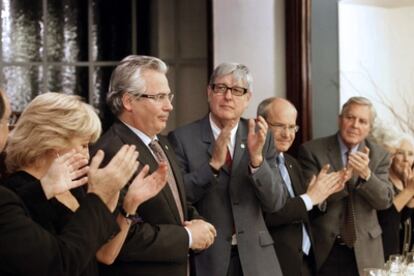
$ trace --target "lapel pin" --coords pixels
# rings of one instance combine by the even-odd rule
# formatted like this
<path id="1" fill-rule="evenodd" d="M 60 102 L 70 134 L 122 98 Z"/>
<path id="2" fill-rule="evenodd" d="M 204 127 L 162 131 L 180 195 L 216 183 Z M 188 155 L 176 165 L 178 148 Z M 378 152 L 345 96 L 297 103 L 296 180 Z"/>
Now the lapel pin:
<path id="1" fill-rule="evenodd" d="M 245 144 L 241 144 L 240 146 L 243 150 L 245 148 Z"/>
<path id="2" fill-rule="evenodd" d="M 168 146 L 166 145 L 165 144 L 165 149 L 168 150 Z"/>

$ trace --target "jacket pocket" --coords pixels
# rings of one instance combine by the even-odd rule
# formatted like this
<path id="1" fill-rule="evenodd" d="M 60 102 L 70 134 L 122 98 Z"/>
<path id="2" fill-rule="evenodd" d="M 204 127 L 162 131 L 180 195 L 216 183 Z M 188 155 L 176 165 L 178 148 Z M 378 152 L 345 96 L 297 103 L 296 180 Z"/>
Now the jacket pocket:
<path id="1" fill-rule="evenodd" d="M 378 225 L 376 225 L 376 226 L 368 231 L 370 237 L 372 238 L 376 238 L 382 234 L 382 230 L 380 226 Z"/>
<path id="2" fill-rule="evenodd" d="M 265 246 L 273 245 L 274 243 L 274 242 L 271 236 L 268 231 L 259 231 L 259 242 L 260 246 L 264 247 Z"/>

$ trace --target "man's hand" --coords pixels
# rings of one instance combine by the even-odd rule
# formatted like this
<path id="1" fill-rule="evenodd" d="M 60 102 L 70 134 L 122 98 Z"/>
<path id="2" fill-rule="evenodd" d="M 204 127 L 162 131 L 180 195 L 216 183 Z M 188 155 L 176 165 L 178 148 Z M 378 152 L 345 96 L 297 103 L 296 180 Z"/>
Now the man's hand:
<path id="1" fill-rule="evenodd" d="M 237 121 L 229 121 L 221 130 L 221 131 L 215 142 L 212 155 L 210 162 L 210 164 L 214 169 L 218 170 L 225 164 L 227 152 L 228 150 L 228 145 L 230 141 L 231 131 L 234 127 L 236 125 Z"/>
<path id="2" fill-rule="evenodd" d="M 142 203 L 158 194 L 167 182 L 168 172 L 168 165 L 164 162 L 162 162 L 156 171 L 149 175 L 148 174 L 149 170 L 149 166 L 145 165 L 140 172 L 134 179 L 129 187 L 124 199 L 123 206 L 125 211 L 130 214 L 134 214 L 139 206 Z"/>
<path id="3" fill-rule="evenodd" d="M 213 243 L 216 236 L 216 230 L 213 225 L 205 221 L 198 219 L 194 219 L 196 220 L 186 221 L 184 222 L 184 226 L 191 232 L 192 238 L 192 242 L 191 249 L 196 250 L 202 250 L 206 249 Z"/>
<path id="4" fill-rule="evenodd" d="M 310 182 L 306 193 L 311 199 L 313 204 L 316 205 L 321 203 L 332 194 L 338 192 L 344 188 L 343 176 L 343 172 L 334 172 L 328 173 L 329 167 L 330 169 L 329 163 L 322 168 L 317 177 L 313 176 Z"/>
<path id="5" fill-rule="evenodd" d="M 258 167 L 262 164 L 263 160 L 262 152 L 264 144 L 266 139 L 266 135 L 268 130 L 268 126 L 265 120 L 262 116 L 258 116 L 257 120 L 251 119 L 249 121 L 248 142 L 247 140 L 251 164 L 249 164 L 253 167 Z"/>
<path id="6" fill-rule="evenodd" d="M 371 171 L 369 167 L 369 161 L 370 163 L 369 154 L 369 148 L 365 147 L 362 152 L 355 152 L 350 154 L 348 160 L 348 167 L 352 168 L 355 175 L 365 180 L 369 179 L 371 175 Z"/>
<path id="7" fill-rule="evenodd" d="M 85 175 L 88 172 L 89 168 L 87 165 L 88 161 L 82 154 L 77 153 L 73 150 L 61 156 L 56 158 L 55 159 L 44 176 L 40 180 L 42 188 L 45 194 L 47 199 L 53 198 L 57 195 L 70 190 L 71 189 L 78 187 L 87 183 L 88 179 Z"/>
<path id="8" fill-rule="evenodd" d="M 138 167 L 138 160 L 137 162 L 138 152 L 134 150 L 136 146 L 124 145 L 111 160 L 105 168 L 98 168 L 104 157 L 104 152 L 100 149 L 92 159 L 88 175 L 88 192 L 94 193 L 101 197 L 104 203 L 108 204 L 115 194 L 117 192 L 126 185 L 129 180 Z"/>

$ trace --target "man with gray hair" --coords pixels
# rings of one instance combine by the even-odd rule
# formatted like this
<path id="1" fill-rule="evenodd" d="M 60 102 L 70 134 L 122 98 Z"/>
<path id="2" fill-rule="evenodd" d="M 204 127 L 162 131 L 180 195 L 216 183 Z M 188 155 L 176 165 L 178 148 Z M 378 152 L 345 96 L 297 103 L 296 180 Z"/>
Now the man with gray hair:
<path id="1" fill-rule="evenodd" d="M 318 271 L 318 275 L 355 275 L 362 274 L 364 268 L 382 268 L 384 263 L 381 236 L 381 229 L 377 219 L 376 210 L 385 209 L 391 206 L 393 199 L 393 190 L 388 178 L 388 171 L 390 163 L 389 154 L 379 146 L 368 139 L 375 117 L 375 111 L 370 101 L 363 97 L 352 97 L 343 105 L 341 113 L 338 118 L 339 131 L 334 135 L 314 140 L 303 144 L 299 150 L 299 160 L 304 171 L 305 177 L 309 178 L 318 172 L 325 164 L 329 164 L 335 170 L 340 170 L 344 167 L 352 173 L 343 190 L 328 197 L 320 215 L 313 218 L 311 222 L 315 244 L 315 251 Z"/>
<path id="2" fill-rule="evenodd" d="M 200 214 L 215 225 L 218 235 L 214 244 L 208 249 L 195 256 L 196 276 L 227 275 L 265 276 L 272 275 L 282 275 L 273 246 L 273 241 L 265 225 L 262 212 L 266 211 L 273 212 L 282 207 L 285 201 L 285 196 L 280 177 L 276 169 L 275 149 L 264 118 L 246 120 L 240 117 L 247 107 L 252 95 L 252 77 L 248 68 L 242 64 L 232 63 L 222 63 L 213 72 L 207 90 L 210 113 L 203 118 L 186 126 L 177 129 L 169 135 L 170 142 L 173 144 L 184 175 L 184 181 L 188 198 L 196 207 Z"/>
<path id="3" fill-rule="evenodd" d="M 170 90 L 166 76 L 168 66 L 161 60 L 155 57 L 134 55 L 124 58 L 112 73 L 107 100 L 108 105 L 117 118 L 115 122 L 91 149 L 92 153 L 99 149 L 105 150 L 105 162 L 124 144 L 135 144 L 139 154 L 138 160 L 141 166 L 146 165 L 150 166 L 150 172 L 156 170 L 159 162 L 166 162 L 169 168 L 168 183 L 158 195 L 139 207 L 137 214 L 127 214 L 121 210 L 121 214 L 136 218 L 137 223 L 132 227 L 124 245 L 115 263 L 102 269 L 105 275 L 158 275 L 181 276 L 188 275 L 188 259 L 189 249 L 200 251 L 209 247 L 213 242 L 216 234 L 215 229 L 212 225 L 202 220 L 194 208 L 187 204 L 182 175 L 176 162 L 174 152 L 164 136 L 159 135 L 166 126 L 169 115 L 173 108 L 172 103 L 173 95 Z"/>

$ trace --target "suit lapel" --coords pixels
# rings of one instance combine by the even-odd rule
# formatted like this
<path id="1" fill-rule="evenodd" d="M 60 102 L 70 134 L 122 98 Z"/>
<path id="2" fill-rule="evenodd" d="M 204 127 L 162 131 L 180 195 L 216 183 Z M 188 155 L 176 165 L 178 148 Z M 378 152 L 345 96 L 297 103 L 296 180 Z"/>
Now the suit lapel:
<path id="1" fill-rule="evenodd" d="M 215 142 L 214 136 L 212 132 L 211 126 L 209 121 L 209 117 L 208 115 L 204 117 L 201 122 L 201 135 L 202 140 L 207 146 L 207 150 L 209 157 L 211 157 L 213 152 L 214 146 L 214 140 Z"/>
<path id="2" fill-rule="evenodd" d="M 292 185 L 293 191 L 294 189 L 295 196 L 303 194 L 303 193 L 307 191 L 304 188 L 303 183 L 301 183 L 301 180 L 297 172 L 298 171 L 294 164 L 286 154 L 285 156 L 285 161 L 286 165 L 289 175 Z"/>
<path id="3" fill-rule="evenodd" d="M 144 164 L 148 164 L 150 168 L 150 173 L 154 172 L 158 168 L 158 164 L 155 158 L 150 150 L 138 136 L 122 122 L 119 121 L 115 123 L 116 125 L 116 130 L 117 134 L 120 138 L 124 144 L 135 145 L 137 150 L 139 154 L 138 160 L 141 168 Z M 169 206 L 177 221 L 177 223 L 181 224 L 181 220 L 175 202 L 172 192 L 168 184 L 164 186 L 159 195 L 163 197 Z M 182 191 L 180 191 L 180 196 L 182 199 Z M 176 173 L 172 167 L 174 174 Z M 170 156 L 167 155 L 170 161 Z M 171 166 L 173 162 L 170 162 Z M 186 212 L 183 213 L 186 215 Z M 184 201 L 181 202 L 184 203 Z"/>
<path id="4" fill-rule="evenodd" d="M 239 165 L 244 155 L 247 150 L 247 137 L 248 131 L 247 126 L 244 120 L 242 118 L 239 123 L 238 129 L 236 134 L 236 138 L 233 155 L 233 161 L 232 166 L 233 168 L 237 168 L 241 167 Z"/>
<path id="5" fill-rule="evenodd" d="M 336 135 L 332 136 L 328 143 L 327 148 L 328 146 L 328 157 L 330 161 L 330 164 L 333 170 L 337 171 L 342 169 L 343 167 L 342 161 L 340 153 L 340 149 L 338 140 Z"/>
<path id="6" fill-rule="evenodd" d="M 328 157 L 330 161 L 331 168 L 330 171 L 338 171 L 343 169 L 344 167 L 342 161 L 338 138 L 336 133 L 336 135 L 331 136 L 329 140 L 328 141 Z M 347 189 L 342 189 L 342 190 L 336 193 L 332 194 L 329 198 L 329 199 L 334 200 L 338 200 L 348 195 L 348 193 Z"/>

